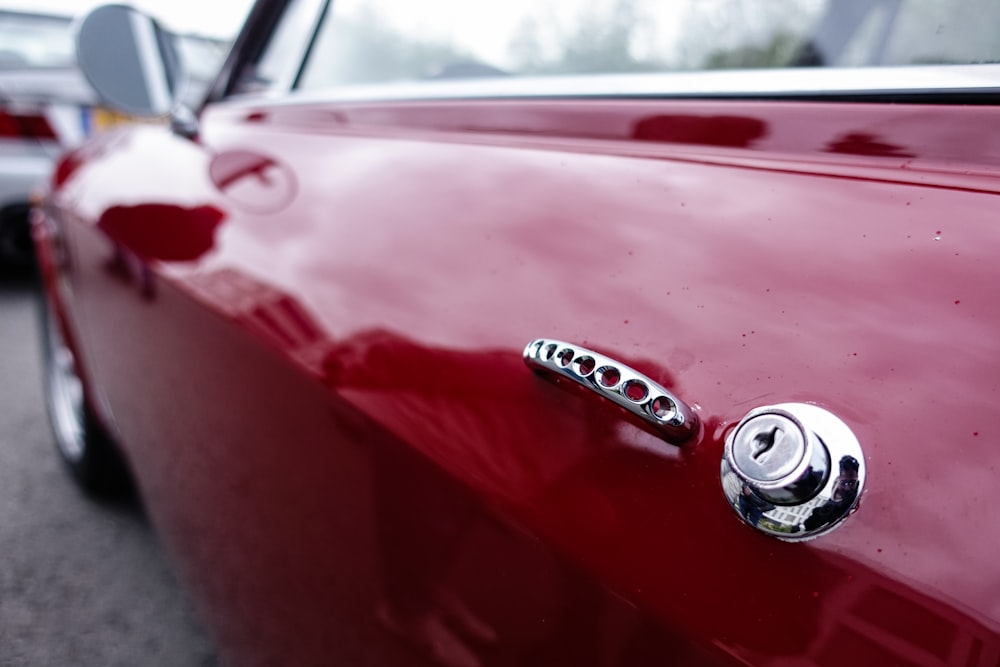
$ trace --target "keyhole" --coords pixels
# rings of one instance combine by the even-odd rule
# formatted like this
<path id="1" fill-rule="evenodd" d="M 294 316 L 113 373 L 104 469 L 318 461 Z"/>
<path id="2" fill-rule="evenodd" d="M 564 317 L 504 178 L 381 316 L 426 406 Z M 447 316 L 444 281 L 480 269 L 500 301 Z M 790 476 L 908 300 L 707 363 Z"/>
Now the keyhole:
<path id="1" fill-rule="evenodd" d="M 783 433 L 779 427 L 775 426 L 769 431 L 761 432 L 754 436 L 751 456 L 755 462 L 762 463 L 763 457 L 772 449 Z"/>

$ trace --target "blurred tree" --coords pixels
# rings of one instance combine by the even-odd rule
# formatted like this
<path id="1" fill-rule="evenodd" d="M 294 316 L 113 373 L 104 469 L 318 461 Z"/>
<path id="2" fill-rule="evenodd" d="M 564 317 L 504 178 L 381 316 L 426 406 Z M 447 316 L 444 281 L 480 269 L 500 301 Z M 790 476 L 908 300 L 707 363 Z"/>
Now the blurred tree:
<path id="1" fill-rule="evenodd" d="M 823 0 L 792 0 L 778 3 L 759 0 L 708 0 L 691 3 L 686 14 L 678 43 L 679 66 L 686 69 L 753 68 L 789 66 L 804 46 L 823 7 Z"/>
<path id="2" fill-rule="evenodd" d="M 366 6 L 356 16 L 352 23 L 346 26 L 344 32 L 349 33 L 354 53 L 352 68 L 355 79 L 362 82 L 398 79 L 416 79 L 434 76 L 449 64 L 465 59 L 469 59 L 469 55 L 460 51 L 451 44 L 443 41 L 426 41 L 403 35 L 392 28 L 370 6 Z"/>
<path id="3" fill-rule="evenodd" d="M 772 36 L 770 40 L 765 43 L 757 45 L 747 45 L 727 50 L 717 50 L 709 53 L 705 58 L 702 65 L 703 69 L 766 68 L 788 66 L 794 62 L 797 56 L 801 52 L 803 41 L 800 36 L 785 32 L 781 32 Z"/>
<path id="4" fill-rule="evenodd" d="M 519 72 L 526 74 L 582 73 L 609 73 L 663 70 L 667 68 L 666 64 L 653 58 L 642 58 L 635 53 L 639 32 L 652 30 L 652 23 L 644 21 L 643 10 L 644 0 L 613 0 L 606 3 L 590 5 L 586 11 L 578 13 L 575 24 L 568 26 L 561 23 L 551 11 L 542 10 L 522 20 L 509 42 L 508 51 Z"/>

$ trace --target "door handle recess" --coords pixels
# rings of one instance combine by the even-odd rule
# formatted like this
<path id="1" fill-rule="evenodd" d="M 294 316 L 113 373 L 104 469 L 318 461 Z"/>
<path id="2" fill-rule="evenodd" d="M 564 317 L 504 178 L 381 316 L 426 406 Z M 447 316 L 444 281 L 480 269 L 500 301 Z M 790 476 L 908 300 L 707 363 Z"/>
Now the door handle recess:
<path id="1" fill-rule="evenodd" d="M 672 444 L 680 446 L 693 444 L 698 427 L 698 417 L 691 408 L 665 388 L 633 369 L 608 357 L 573 344 L 551 339 L 534 339 L 524 349 L 524 361 L 531 369 L 570 379 L 618 405 L 655 427 Z"/>

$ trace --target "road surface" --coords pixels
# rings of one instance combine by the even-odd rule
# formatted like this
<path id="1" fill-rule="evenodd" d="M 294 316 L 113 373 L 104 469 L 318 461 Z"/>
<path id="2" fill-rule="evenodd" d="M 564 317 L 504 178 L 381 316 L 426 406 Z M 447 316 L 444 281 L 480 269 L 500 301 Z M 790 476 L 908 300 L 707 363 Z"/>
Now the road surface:
<path id="1" fill-rule="evenodd" d="M 0 666 L 13 667 L 42 665 L 179 667 L 216 665 L 216 655 L 171 572 L 164 553 L 137 502 L 99 505 L 80 495 L 58 461 L 42 401 L 37 323 L 32 282 L 0 273 Z"/>

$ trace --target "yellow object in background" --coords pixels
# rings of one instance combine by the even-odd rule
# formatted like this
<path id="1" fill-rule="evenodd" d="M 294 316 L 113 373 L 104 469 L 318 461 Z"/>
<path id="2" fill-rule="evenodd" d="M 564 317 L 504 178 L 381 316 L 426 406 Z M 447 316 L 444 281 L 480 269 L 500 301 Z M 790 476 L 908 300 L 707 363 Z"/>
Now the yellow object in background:
<path id="1" fill-rule="evenodd" d="M 138 123 L 159 124 L 169 122 L 166 116 L 162 117 L 146 118 L 134 116 L 102 107 L 83 107 L 81 118 L 84 135 L 89 135 L 109 129 L 127 123 Z"/>
<path id="2" fill-rule="evenodd" d="M 101 131 L 117 125 L 130 122 L 134 122 L 135 119 L 128 115 L 119 112 L 104 108 L 93 108 L 91 111 L 91 131 Z"/>

